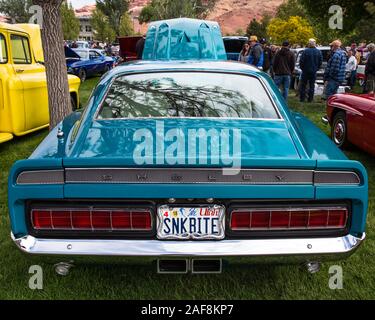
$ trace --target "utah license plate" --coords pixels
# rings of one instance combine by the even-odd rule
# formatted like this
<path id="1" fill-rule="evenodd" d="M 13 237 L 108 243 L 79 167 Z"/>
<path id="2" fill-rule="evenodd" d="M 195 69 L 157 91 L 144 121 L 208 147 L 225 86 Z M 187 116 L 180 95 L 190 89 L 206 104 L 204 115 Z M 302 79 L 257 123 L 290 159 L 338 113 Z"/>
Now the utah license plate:
<path id="1" fill-rule="evenodd" d="M 203 240 L 212 239 L 223 239 L 225 234 L 224 219 L 225 207 L 218 205 L 195 207 L 177 207 L 166 205 L 158 207 L 157 235 L 158 239 L 199 239 Z"/>

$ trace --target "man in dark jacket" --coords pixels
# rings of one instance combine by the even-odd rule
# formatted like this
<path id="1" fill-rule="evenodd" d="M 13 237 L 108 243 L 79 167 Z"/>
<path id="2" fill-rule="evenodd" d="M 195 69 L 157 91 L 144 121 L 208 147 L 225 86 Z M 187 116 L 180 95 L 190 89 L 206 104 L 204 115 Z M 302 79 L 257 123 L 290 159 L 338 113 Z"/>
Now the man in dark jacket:
<path id="1" fill-rule="evenodd" d="M 280 50 L 276 54 L 273 63 L 274 80 L 276 85 L 280 88 L 282 87 L 282 94 L 285 100 L 287 100 L 290 83 L 291 76 L 293 72 L 295 65 L 295 55 L 290 51 L 289 46 L 289 41 L 284 41 Z"/>
<path id="2" fill-rule="evenodd" d="M 262 38 L 260 41 L 261 46 L 262 44 L 263 52 L 263 65 L 262 67 L 264 72 L 268 72 L 270 69 L 271 64 L 272 54 L 270 47 L 267 44 L 267 43 L 266 39 Z"/>
<path id="3" fill-rule="evenodd" d="M 136 44 L 135 50 L 137 55 L 137 59 L 139 60 L 143 59 L 142 58 L 145 42 L 145 37 L 143 37 L 139 39 Z"/>
<path id="4" fill-rule="evenodd" d="M 313 101 L 316 76 L 317 71 L 318 71 L 322 64 L 323 59 L 321 51 L 316 48 L 316 41 L 310 38 L 308 46 L 301 54 L 300 61 L 300 68 L 302 72 L 301 78 L 300 95 L 300 101 L 304 102 L 306 90 L 306 85 L 309 84 L 308 99 L 308 103 Z"/>
<path id="5" fill-rule="evenodd" d="M 367 47 L 367 48 L 370 53 L 367 60 L 365 69 L 366 81 L 366 85 L 367 93 L 372 94 L 374 94 L 375 88 L 375 45 L 374 43 L 370 43 Z"/>
<path id="6" fill-rule="evenodd" d="M 335 94 L 336 94 L 339 87 L 345 80 L 346 56 L 345 52 L 341 48 L 341 40 L 335 40 L 330 44 L 333 53 L 328 61 L 325 71 L 324 75 L 324 79 L 326 87 L 326 99 Z"/>

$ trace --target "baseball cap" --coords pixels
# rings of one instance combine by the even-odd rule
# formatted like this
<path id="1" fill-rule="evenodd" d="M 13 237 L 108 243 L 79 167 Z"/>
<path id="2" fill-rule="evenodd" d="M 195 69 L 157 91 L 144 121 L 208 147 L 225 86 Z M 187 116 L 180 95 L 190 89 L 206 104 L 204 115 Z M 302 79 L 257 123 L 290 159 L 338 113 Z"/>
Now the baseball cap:
<path id="1" fill-rule="evenodd" d="M 286 46 L 285 47 L 289 46 L 289 41 L 287 40 L 285 41 L 283 41 L 282 46 Z"/>

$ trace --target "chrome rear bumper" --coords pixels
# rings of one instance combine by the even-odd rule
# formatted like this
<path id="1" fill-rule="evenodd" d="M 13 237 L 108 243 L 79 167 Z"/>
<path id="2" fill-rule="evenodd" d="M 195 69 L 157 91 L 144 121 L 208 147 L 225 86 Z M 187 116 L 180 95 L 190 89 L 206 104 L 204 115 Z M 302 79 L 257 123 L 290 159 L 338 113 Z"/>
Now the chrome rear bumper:
<path id="1" fill-rule="evenodd" d="M 172 241 L 150 240 L 117 240 L 107 239 L 103 240 L 89 239 L 41 239 L 29 236 L 16 239 L 11 235 L 15 243 L 22 251 L 30 254 L 60 256 L 65 256 L 75 260 L 74 256 L 115 257 L 214 257 L 228 258 L 235 257 L 251 258 L 268 257 L 277 261 L 289 257 L 297 261 L 322 260 L 334 260 L 347 257 L 358 247 L 365 238 L 365 233 L 360 239 L 351 235 L 333 238 L 306 238 L 284 239 L 267 239 L 204 241 Z"/>

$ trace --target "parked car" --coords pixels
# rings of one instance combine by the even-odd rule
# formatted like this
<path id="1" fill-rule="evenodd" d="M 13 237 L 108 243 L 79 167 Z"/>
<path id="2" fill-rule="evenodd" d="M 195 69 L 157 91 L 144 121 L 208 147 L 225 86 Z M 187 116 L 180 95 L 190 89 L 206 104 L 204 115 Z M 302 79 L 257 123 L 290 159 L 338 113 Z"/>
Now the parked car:
<path id="1" fill-rule="evenodd" d="M 0 143 L 10 140 L 15 136 L 21 136 L 49 126 L 49 119 L 48 96 L 45 68 L 43 64 L 44 59 L 43 54 L 39 26 L 32 24 L 12 24 L 0 23 Z M 71 95 L 72 109 L 75 110 L 79 105 L 79 98 L 78 93 L 80 82 L 78 78 L 74 76 L 69 76 L 69 90 Z"/>
<path id="2" fill-rule="evenodd" d="M 358 161 L 349 161 L 327 136 L 302 115 L 291 112 L 271 78 L 251 65 L 225 61 L 224 49 L 217 23 L 186 19 L 177 19 L 151 23 L 147 35 L 143 61 L 129 62 L 110 71 L 102 78 L 93 93 L 83 114 L 72 114 L 52 131 L 28 159 L 15 162 L 9 177 L 9 207 L 13 241 L 23 251 L 30 254 L 49 256 L 57 263 L 56 272 L 66 274 L 73 263 L 79 263 L 81 257 L 111 256 L 117 258 L 143 257 L 157 260 L 158 271 L 162 273 L 205 273 L 221 271 L 222 259 L 248 258 L 248 261 L 306 262 L 310 272 L 316 271 L 320 260 L 344 258 L 352 253 L 365 238 L 368 185 L 366 171 Z M 178 49 L 168 35 L 177 35 Z M 185 60 L 176 59 L 185 54 Z M 180 41 L 186 36 L 190 41 Z M 216 48 L 211 53 L 207 48 Z"/>
<path id="3" fill-rule="evenodd" d="M 227 55 L 227 59 L 230 60 L 238 61 L 239 55 L 242 49 L 244 44 L 248 41 L 248 37 L 242 36 L 225 36 L 227 37 L 223 37 L 224 44 Z"/>
<path id="4" fill-rule="evenodd" d="M 328 62 L 330 50 L 331 50 L 329 46 L 316 47 L 322 52 L 323 60 L 321 68 L 317 71 L 315 85 L 316 83 L 316 87 L 322 88 L 316 91 L 323 91 L 324 81 L 324 72 Z M 305 48 L 298 48 L 293 50 L 296 56 L 296 62 L 295 69 L 292 76 L 291 84 L 291 88 L 298 90 L 300 78 L 302 72 L 299 65 L 302 52 Z M 350 77 L 350 72 L 346 72 L 345 77 L 345 81 L 340 86 L 338 90 L 339 93 L 344 93 L 351 88 L 347 86 L 347 82 Z"/>
<path id="5" fill-rule="evenodd" d="M 65 53 L 68 73 L 78 76 L 83 83 L 87 77 L 94 76 L 99 74 L 103 74 L 107 72 L 113 68 L 115 60 L 114 58 L 106 56 L 97 49 L 71 49 L 65 46 Z"/>
<path id="6" fill-rule="evenodd" d="M 358 65 L 357 69 L 356 78 L 358 79 L 359 83 L 360 86 L 363 87 L 365 82 L 366 77 L 365 76 L 365 65 Z"/>
<path id="7" fill-rule="evenodd" d="M 90 47 L 90 45 L 88 41 L 84 41 L 80 40 L 75 42 L 77 46 L 78 49 L 89 49 Z"/>
<path id="8" fill-rule="evenodd" d="M 328 46 L 321 46 L 316 48 L 321 51 L 323 58 L 322 67 L 318 70 L 316 80 L 316 84 L 320 85 L 324 85 L 324 81 L 323 79 L 324 75 L 324 71 L 327 65 L 328 60 L 331 48 Z M 299 85 L 300 77 L 302 72 L 299 65 L 302 52 L 303 52 L 304 48 L 299 48 L 294 51 L 296 55 L 296 62 L 294 72 L 293 72 L 291 84 L 294 89 L 297 90 Z"/>
<path id="9" fill-rule="evenodd" d="M 369 153 L 375 155 L 375 100 L 374 95 L 364 94 L 337 94 L 332 96 L 327 102 L 327 116 L 323 120 L 331 125 L 331 137 L 334 143 L 340 147 L 344 147 L 351 143 Z"/>
<path id="10" fill-rule="evenodd" d="M 130 61 L 137 60 L 136 43 L 143 37 L 141 36 L 127 36 L 125 37 L 120 37 L 118 38 L 119 44 L 119 54 L 124 61 Z"/>

